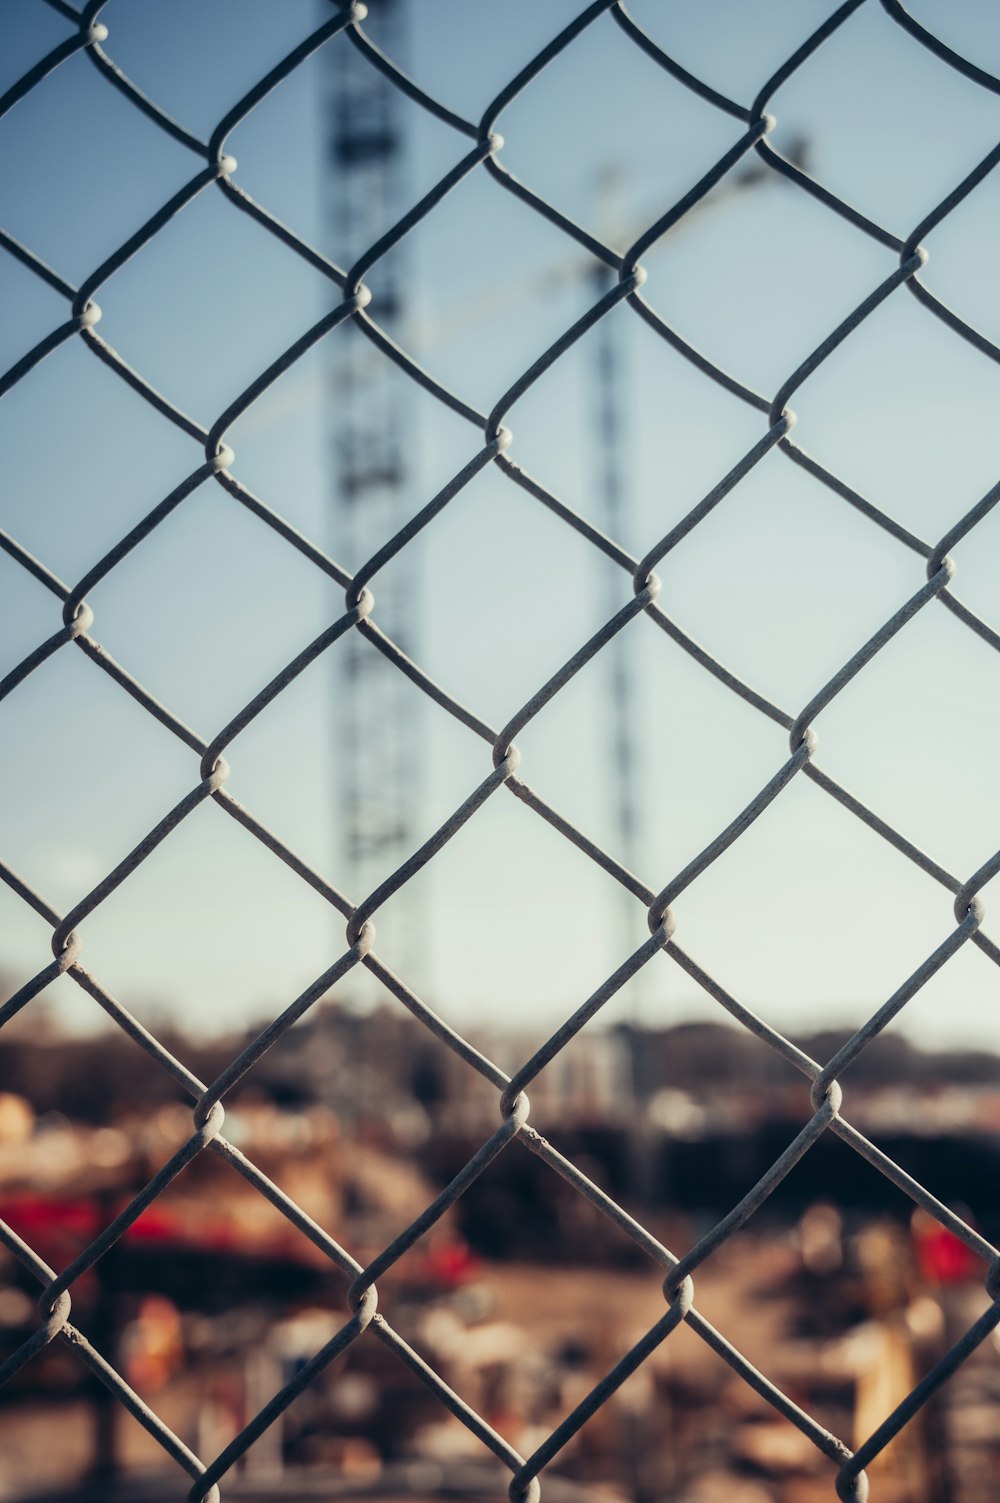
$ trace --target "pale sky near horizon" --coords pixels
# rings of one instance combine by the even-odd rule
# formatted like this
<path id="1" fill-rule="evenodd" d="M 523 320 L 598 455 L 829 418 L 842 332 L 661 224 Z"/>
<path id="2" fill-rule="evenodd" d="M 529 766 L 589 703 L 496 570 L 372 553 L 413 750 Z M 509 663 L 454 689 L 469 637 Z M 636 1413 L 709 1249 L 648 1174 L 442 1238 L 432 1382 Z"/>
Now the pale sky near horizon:
<path id="1" fill-rule="evenodd" d="M 952 929 L 951 895 L 801 777 L 675 905 L 678 942 L 738 998 L 790 1032 L 858 1024 Z M 774 452 L 662 564 L 663 609 L 737 674 L 793 714 L 925 580 L 922 560 Z M 278 1012 L 344 949 L 342 920 L 217 807 L 200 807 L 84 926 L 84 964 L 141 1016 L 223 1028 Z M 505 1019 L 547 1031 L 591 993 L 648 933 L 640 902 L 627 930 L 615 883 L 501 789 L 413 883 L 428 939 L 416 989 L 458 1027 Z M 339 594 L 313 567 L 213 484 L 205 485 L 93 592 L 94 637 L 206 740 L 341 610 Z M 416 568 L 422 600 L 415 655 L 428 672 L 489 723 L 499 727 L 597 627 L 630 584 L 582 538 L 490 467 L 374 583 L 377 599 Z M 899 289 L 792 398 L 798 442 L 845 481 L 932 543 L 1000 478 L 1000 370 Z M 933 603 L 817 718 L 818 763 L 963 880 L 1000 846 L 1000 655 Z M 197 759 L 73 648 L 65 648 L 0 703 L 0 855 L 63 911 L 72 906 L 197 782 Z M 894 255 L 776 176 L 739 193 L 720 193 L 644 255 L 647 300 L 689 341 L 743 381 L 770 395 L 841 318 L 896 267 Z M 206 427 L 247 383 L 329 307 L 330 285 L 211 189 L 198 197 L 99 292 L 102 337 Z M 869 0 L 771 101 L 777 149 L 805 140 L 811 174 L 902 237 L 1000 140 L 1000 100 L 933 57 Z M 199 463 L 198 449 L 71 340 L 0 401 L 5 476 L 0 526 L 71 582 Z M 621 185 L 611 241 L 656 218 L 741 136 L 740 124 L 683 89 L 602 16 L 501 117 L 504 163 L 568 214 L 594 225 L 597 172 L 614 165 Z M 441 381 L 484 410 L 588 304 L 576 247 L 478 170 L 415 229 L 408 243 L 408 343 Z M 197 160 L 141 116 L 78 54 L 0 120 L 0 224 L 77 283 L 195 171 Z M 787 737 L 640 617 L 624 634 L 637 692 L 642 879 L 662 887 L 755 795 L 787 758 Z M 627 444 L 625 547 L 643 554 L 766 432 L 765 418 L 712 384 L 623 306 L 615 310 Z M 314 1 L 180 0 L 133 5 L 110 0 L 106 50 L 147 93 L 199 134 L 323 16 Z M 310 668 L 229 750 L 231 791 L 298 852 L 356 898 L 335 839 L 336 718 L 329 656 Z M 322 547 L 339 557 L 329 454 L 328 340 L 300 360 L 233 428 L 234 473 Z M 323 217 L 323 53 L 309 60 L 233 131 L 236 180 L 302 236 L 344 262 Z M 743 103 L 834 6 L 815 0 L 662 8 L 647 0 L 629 10 L 679 62 Z M 432 93 L 470 118 L 580 7 L 513 2 L 486 37 L 478 7 L 441 0 L 411 29 L 409 70 Z M 598 658 L 518 737 L 525 780 L 612 852 L 606 659 Z M 584 337 L 512 410 L 513 458 L 600 526 L 594 441 L 593 336 Z M 928 239 L 927 286 L 991 338 L 1000 341 L 1000 290 L 995 271 L 1000 179 L 995 172 Z M 900 1025 L 923 1042 L 1000 1045 L 1000 971 L 968 945 L 908 1008 Z M 423 840 L 490 771 L 490 748 L 412 690 L 423 772 L 413 826 Z M 399 375 L 411 426 L 412 512 L 478 451 L 480 435 Z M 5 369 L 67 315 L 61 297 L 0 252 L 1 364 Z M 0 676 L 60 625 L 56 599 L 0 552 Z M 607 1005 L 607 1022 L 639 1013 L 657 1025 L 718 1012 L 674 965 L 657 958 L 641 985 Z M 1000 623 L 1000 507 L 954 550 L 957 594 L 996 628 Z M 951 45 L 1000 74 L 1000 12 L 966 1 L 911 9 Z M 0 975 L 19 986 L 49 960 L 47 926 L 0 886 Z M 467 151 L 466 139 L 405 103 L 411 202 Z M 0 89 L 69 33 L 66 21 L 39 0 L 14 0 Z M 404 896 L 376 918 L 379 954 L 406 972 Z M 63 980 L 59 1015 L 86 1028 L 95 1005 Z M 983 892 L 987 928 L 1000 935 L 997 883 Z"/>

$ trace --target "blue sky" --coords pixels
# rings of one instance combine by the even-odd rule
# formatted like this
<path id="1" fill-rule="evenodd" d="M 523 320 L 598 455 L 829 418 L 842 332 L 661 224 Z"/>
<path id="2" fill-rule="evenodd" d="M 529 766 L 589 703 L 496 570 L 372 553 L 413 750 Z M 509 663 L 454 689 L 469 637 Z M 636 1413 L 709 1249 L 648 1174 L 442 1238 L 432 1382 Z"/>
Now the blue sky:
<path id="1" fill-rule="evenodd" d="M 801 777 L 676 904 L 679 943 L 738 997 L 787 1030 L 861 1022 L 952 929 L 951 896 Z M 378 916 L 378 947 L 450 1021 L 552 1025 L 582 1001 L 648 932 L 639 902 L 627 928 L 614 883 L 502 789 L 413 883 Z M 663 563 L 663 609 L 730 668 L 793 714 L 923 582 L 923 561 L 774 452 Z M 141 1016 L 223 1027 L 276 1012 L 343 950 L 339 917 L 216 807 L 201 807 L 84 926 L 86 964 Z M 212 483 L 201 488 L 92 593 L 96 638 L 206 740 L 343 608 L 337 589 Z M 499 727 L 631 592 L 626 578 L 552 514 L 490 467 L 375 582 L 378 599 L 420 578 L 417 656 L 429 674 Z M 799 443 L 849 484 L 932 543 L 1000 476 L 999 370 L 899 289 L 793 397 Z M 66 647 L 0 704 L 0 854 L 60 908 L 69 909 L 197 782 L 197 760 L 79 653 Z M 820 765 L 963 879 L 1000 845 L 996 757 L 1000 656 L 933 603 L 817 719 Z M 896 267 L 894 255 L 776 176 L 737 193 L 720 190 L 644 255 L 647 299 L 683 336 L 743 381 L 771 395 L 832 327 Z M 100 290 L 102 337 L 206 427 L 247 383 L 330 306 L 331 285 L 210 188 Z M 902 237 L 1000 140 L 1000 100 L 934 58 L 869 0 L 771 100 L 777 149 L 804 139 L 812 175 Z M 683 89 L 602 16 L 502 114 L 503 163 L 566 212 L 620 245 L 663 212 L 741 135 L 739 123 Z M 197 448 L 72 340 L 0 401 L 4 528 L 72 583 L 200 461 Z M 477 170 L 408 237 L 406 343 L 439 379 L 484 411 L 588 303 L 579 249 Z M 141 116 L 77 54 L 0 120 L 0 190 L 5 228 L 77 283 L 192 175 L 198 161 Z M 755 795 L 787 757 L 787 738 L 640 617 L 624 634 L 636 689 L 642 820 L 638 872 L 661 887 Z M 614 312 L 628 450 L 623 545 L 641 555 L 764 434 L 764 417 L 713 385 L 622 305 Z M 191 130 L 206 137 L 227 107 L 326 14 L 309 0 L 268 7 L 250 0 L 110 1 L 106 50 L 133 80 Z M 335 647 L 244 733 L 229 754 L 232 792 L 332 881 L 360 898 L 336 839 Z M 334 331 L 234 424 L 235 475 L 348 568 L 329 466 Z M 329 81 L 322 52 L 299 68 L 232 133 L 237 183 L 341 264 L 358 248 L 333 246 L 324 213 L 323 96 Z M 471 118 L 578 8 L 509 3 L 501 27 L 477 7 L 441 0 L 414 13 L 408 67 L 424 88 Z M 682 64 L 744 103 L 833 7 L 810 0 L 662 8 L 647 0 L 631 13 Z M 606 659 L 597 658 L 518 738 L 524 778 L 612 852 Z M 594 440 L 594 335 L 587 335 L 511 411 L 512 458 L 600 525 Z M 927 286 L 990 337 L 1000 339 L 995 174 L 928 237 Z M 489 772 L 489 748 L 411 690 L 412 732 L 423 768 L 411 815 L 423 840 Z M 1000 1044 L 998 970 L 968 945 L 907 1009 L 904 1026 L 926 1040 Z M 411 427 L 407 509 L 415 511 L 480 448 L 479 434 L 396 373 Z M 66 317 L 61 298 L 8 256 L 0 256 L 4 367 Z M 56 600 L 0 553 L 3 672 L 59 626 Z M 604 1013 L 665 1023 L 715 1012 L 677 968 L 661 959 Z M 988 621 L 999 622 L 1000 512 L 955 549 L 957 594 Z M 408 196 L 413 202 L 468 149 L 464 138 L 406 103 Z M 1000 72 L 1000 12 L 966 2 L 912 10 L 954 47 Z M 17 985 L 48 961 L 47 926 L 0 890 L 0 968 Z M 14 0 L 4 84 L 67 35 L 68 23 L 40 0 Z M 63 1017 L 87 1027 L 93 1005 L 64 980 L 56 988 Z M 407 946 L 413 913 L 428 931 L 418 959 Z M 596 180 L 613 166 L 617 201 L 602 204 Z"/>

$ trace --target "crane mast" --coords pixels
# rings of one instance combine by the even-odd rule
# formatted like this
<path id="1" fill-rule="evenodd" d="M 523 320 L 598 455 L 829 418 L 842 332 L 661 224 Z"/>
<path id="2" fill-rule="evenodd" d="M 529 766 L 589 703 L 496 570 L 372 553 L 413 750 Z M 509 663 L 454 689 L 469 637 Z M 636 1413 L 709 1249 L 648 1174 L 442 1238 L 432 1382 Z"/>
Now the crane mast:
<path id="1" fill-rule="evenodd" d="M 359 901 L 416 847 L 412 813 L 419 805 L 419 736 L 413 724 L 415 697 L 403 675 L 354 630 L 333 648 L 333 766 L 338 874 L 350 896 Z M 331 530 L 333 555 L 354 572 L 399 529 L 408 514 L 409 481 L 406 399 L 398 373 L 385 356 L 372 357 L 371 344 L 352 323 L 341 326 L 327 343 L 330 354 L 328 412 L 331 476 Z M 338 265 L 348 266 L 401 216 L 405 205 L 406 173 L 403 96 L 356 51 L 345 36 L 328 48 L 325 113 L 327 152 L 325 210 L 330 255 Z M 375 579 L 376 621 L 398 646 L 410 654 L 419 617 L 418 582 L 412 556 L 381 592 Z M 393 336 L 403 317 L 405 249 L 392 249 L 372 270 L 372 317 Z M 397 62 L 405 53 L 405 0 L 370 0 L 370 26 L 381 47 Z M 413 940 L 412 902 L 403 903 L 394 917 L 395 956 Z"/>

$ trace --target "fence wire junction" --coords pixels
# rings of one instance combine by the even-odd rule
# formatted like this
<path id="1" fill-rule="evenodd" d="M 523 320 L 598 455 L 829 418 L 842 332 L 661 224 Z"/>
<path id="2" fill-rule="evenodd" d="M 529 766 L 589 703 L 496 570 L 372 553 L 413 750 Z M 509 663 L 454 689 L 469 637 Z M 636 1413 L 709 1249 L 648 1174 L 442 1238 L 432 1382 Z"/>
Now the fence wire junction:
<path id="1" fill-rule="evenodd" d="M 217 1499 L 224 1475 L 309 1384 L 355 1341 L 376 1339 L 385 1345 L 509 1471 L 513 1503 L 538 1503 L 542 1470 L 679 1323 L 686 1322 L 745 1383 L 812 1442 L 831 1464 L 831 1484 L 844 1503 L 862 1503 L 869 1493 L 865 1469 L 1000 1322 L 1000 1252 L 843 1117 L 839 1076 L 961 947 L 970 943 L 1000 966 L 1000 947 L 984 932 L 979 892 L 1000 870 L 1000 850 L 967 878 L 945 869 L 819 767 L 814 722 L 832 701 L 919 612 L 936 601 L 996 651 L 1000 634 L 955 597 L 949 553 L 1000 501 L 1000 482 L 935 541 L 922 539 L 826 469 L 794 442 L 791 399 L 816 370 L 883 302 L 903 289 L 984 357 L 1000 364 L 1000 348 L 938 299 L 922 280 L 926 239 L 1000 162 L 999 144 L 909 233 L 901 237 L 851 206 L 770 145 L 772 96 L 869 0 L 842 3 L 765 82 L 749 105 L 728 98 L 672 60 L 616 0 L 590 3 L 502 89 L 477 122 L 463 118 L 425 93 L 366 35 L 364 4 L 335 5 L 329 17 L 226 112 L 206 142 L 192 134 L 137 88 L 112 59 L 102 0 L 78 10 L 64 0 L 41 0 L 67 22 L 67 36 L 0 99 L 3 115 L 79 52 L 138 110 L 190 153 L 197 169 L 186 183 L 76 288 L 11 235 L 0 232 L 0 247 L 67 300 L 68 316 L 0 379 L 0 396 L 75 337 L 197 447 L 203 456 L 191 473 L 76 583 L 67 584 L 5 532 L 3 550 L 60 601 L 62 623 L 0 682 L 1 699 L 62 648 L 73 645 L 198 758 L 197 782 L 130 853 L 65 915 L 2 864 L 5 884 L 51 926 L 53 958 L 0 1009 L 3 1025 L 64 973 L 169 1074 L 193 1103 L 191 1136 L 101 1233 L 63 1270 L 52 1269 L 10 1228 L 0 1223 L 2 1243 L 41 1286 L 39 1327 L 0 1367 L 2 1383 L 58 1340 L 118 1399 L 191 1479 L 191 1503 Z M 700 1266 L 763 1205 L 777 1185 L 826 1132 L 834 1133 L 982 1259 L 989 1307 L 861 1445 L 853 1451 L 753 1366 L 697 1309 L 694 1278 Z M 627 1235 L 663 1271 L 664 1314 L 532 1453 L 523 1457 L 397 1333 L 378 1305 L 377 1282 L 515 1139 L 539 1157 Z M 218 1154 L 351 1280 L 343 1326 L 215 1458 L 195 1456 L 72 1321 L 72 1289 L 198 1154 Z M 760 1181 L 682 1257 L 674 1254 L 531 1126 L 526 1091 L 539 1073 L 626 982 L 661 954 L 811 1083 L 812 1116 Z M 362 966 L 445 1046 L 497 1088 L 500 1124 L 447 1187 L 365 1267 L 224 1136 L 224 1100 L 257 1061 L 318 999 Z M 798 776 L 807 778 L 953 896 L 954 928 L 833 1058 L 816 1062 L 727 992 L 674 938 L 682 894 Z M 506 788 L 631 894 L 647 911 L 650 935 L 510 1078 L 448 1025 L 377 956 L 374 918 L 499 789 Z M 83 925 L 188 816 L 210 799 L 327 901 L 346 922 L 346 950 L 210 1083 L 196 1079 L 82 963 Z M 789 733 L 789 754 L 756 796 L 684 870 L 643 881 L 540 798 L 520 776 L 516 738 L 576 674 L 642 614 L 727 689 Z M 228 792 L 229 755 L 243 732 L 312 662 L 352 631 L 490 749 L 493 766 L 438 830 L 372 891 L 355 902 L 305 862 Z M 705 651 L 659 606 L 656 568 L 774 447 L 923 562 L 924 580 L 796 714 L 769 701 Z M 376 576 L 489 464 L 620 567 L 632 590 L 622 605 L 501 728 L 488 725 L 407 657 L 380 626 L 373 586 Z M 182 722 L 100 645 L 88 596 L 188 497 L 213 482 L 344 590 L 344 612 L 208 740 Z M 518 466 L 507 418 L 518 401 L 565 352 L 621 303 L 733 399 L 762 414 L 762 437 L 686 516 L 636 558 Z M 351 320 L 379 353 L 481 435 L 463 468 L 353 575 L 239 482 L 227 436 L 232 425 L 308 350 Z M 643 255 L 750 154 L 899 259 L 897 265 L 770 396 L 753 390 L 719 368 L 667 324 L 643 295 Z M 617 279 L 483 414 L 442 385 L 382 329 L 364 277 L 469 174 L 480 171 L 554 225 Z M 330 282 L 332 307 L 207 426 L 180 411 L 100 337 L 97 293 L 190 202 L 213 187 Z M 590 26 L 613 24 L 656 67 L 733 121 L 734 142 L 713 167 L 620 253 L 513 176 L 502 161 L 503 110 Z M 346 270 L 304 242 L 240 187 L 226 143 L 235 127 L 310 56 L 325 46 L 354 48 L 370 67 L 455 134 L 457 160 L 440 181 Z M 878 0 L 889 19 L 975 88 L 1000 94 L 1000 81 L 919 24 L 896 0 Z"/>

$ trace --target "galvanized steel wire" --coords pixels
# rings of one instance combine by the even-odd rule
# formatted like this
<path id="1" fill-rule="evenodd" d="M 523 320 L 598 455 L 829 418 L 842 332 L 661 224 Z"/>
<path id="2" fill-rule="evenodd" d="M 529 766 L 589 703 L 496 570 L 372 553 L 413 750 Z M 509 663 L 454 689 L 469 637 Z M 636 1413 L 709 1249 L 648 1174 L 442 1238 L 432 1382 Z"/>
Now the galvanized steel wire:
<path id="1" fill-rule="evenodd" d="M 13 1230 L 0 1224 L 2 1243 L 41 1287 L 38 1329 L 0 1368 L 2 1384 L 54 1340 L 65 1344 L 191 1477 L 191 1503 L 219 1498 L 218 1483 L 301 1391 L 355 1341 L 377 1339 L 393 1352 L 511 1473 L 509 1494 L 518 1503 L 540 1498 L 540 1474 L 595 1411 L 682 1321 L 829 1460 L 837 1496 L 860 1503 L 868 1496 L 865 1468 L 1000 1322 L 1000 1253 L 855 1128 L 843 1114 L 839 1075 L 942 966 L 968 942 L 1000 965 L 1000 948 L 984 931 L 979 891 L 1000 869 L 1000 850 L 970 875 L 949 872 L 819 767 L 815 723 L 838 694 L 921 610 L 940 605 L 997 651 L 1000 634 L 952 593 L 949 553 L 1000 501 L 1000 482 L 936 541 L 921 538 L 813 459 L 794 441 L 791 400 L 832 352 L 888 298 L 907 293 L 985 358 L 1000 363 L 999 347 L 940 301 L 921 280 L 927 238 L 1000 161 L 998 145 L 911 231 L 900 234 L 873 221 L 772 147 L 769 103 L 777 90 L 861 7 L 878 3 L 893 22 L 978 89 L 1000 94 L 1000 80 L 935 37 L 894 0 L 846 0 L 763 84 L 749 105 L 730 99 L 682 67 L 641 29 L 618 0 L 594 0 L 505 86 L 477 121 L 460 117 L 403 74 L 365 33 L 363 4 L 341 5 L 226 112 L 206 141 L 194 135 L 139 90 L 115 63 L 99 0 L 78 10 L 65 0 L 43 0 L 67 22 L 67 37 L 0 98 L 1 117 L 80 50 L 105 82 L 192 155 L 192 177 L 77 287 L 5 232 L 0 247 L 65 299 L 67 316 L 0 378 L 1 396 L 68 340 L 77 339 L 195 445 L 200 455 L 187 477 L 77 582 L 66 583 L 6 533 L 0 533 L 5 553 L 49 590 L 62 608 L 58 625 L 0 683 L 2 699 L 56 652 L 75 647 L 197 756 L 194 786 L 80 903 L 62 915 L 7 866 L 0 865 L 4 883 L 52 927 L 52 958 L 0 1010 L 3 1025 L 64 973 L 168 1073 L 194 1103 L 188 1140 L 89 1246 L 61 1271 L 48 1267 Z M 762 1204 L 826 1132 L 833 1132 L 981 1258 L 990 1305 L 886 1420 L 854 1452 L 757 1369 L 696 1309 L 697 1270 Z M 663 1273 L 664 1314 L 529 1457 L 522 1456 L 398 1334 L 379 1308 L 376 1282 L 517 1138 L 632 1239 Z M 72 1321 L 72 1288 L 188 1164 L 204 1151 L 226 1160 L 351 1280 L 343 1326 L 217 1457 L 195 1456 Z M 680 1258 L 531 1127 L 526 1091 L 537 1075 L 626 982 L 661 954 L 811 1082 L 812 1115 L 756 1186 Z M 224 1136 L 224 1098 L 255 1063 L 316 1001 L 357 967 L 364 967 L 447 1048 L 497 1088 L 500 1125 L 436 1199 L 365 1267 Z M 816 1061 L 727 992 L 681 945 L 684 892 L 801 774 L 953 896 L 954 927 L 832 1059 Z M 619 883 L 647 912 L 650 936 L 510 1078 L 432 1011 L 378 956 L 374 921 L 380 909 L 502 788 L 513 794 Z M 211 800 L 323 897 L 346 921 L 345 950 L 212 1082 L 198 1080 L 82 963 L 85 922 L 194 809 Z M 642 613 L 731 693 L 789 732 L 789 754 L 749 804 L 679 873 L 634 874 L 541 798 L 520 775 L 517 736 L 569 681 Z M 227 791 L 228 754 L 238 755 L 238 737 L 312 662 L 352 630 L 490 749 L 483 777 L 433 835 L 370 894 L 348 897 L 301 858 Z M 920 560 L 923 573 L 880 629 L 796 712 L 772 703 L 706 652 L 659 606 L 656 567 L 775 448 Z M 492 464 L 623 570 L 623 604 L 500 729 L 487 724 L 408 658 L 380 627 L 372 582 L 485 466 Z M 100 644 L 88 595 L 202 485 L 217 485 L 344 590 L 344 611 L 210 739 L 184 724 Z M 520 467 L 507 421 L 520 398 L 591 328 L 621 303 L 735 400 L 762 414 L 762 437 L 695 507 L 637 559 Z M 459 473 L 353 575 L 240 482 L 228 430 L 305 352 L 350 320 L 387 360 L 470 425 L 470 456 Z M 898 264 L 771 394 L 754 391 L 690 346 L 644 298 L 642 256 L 750 154 L 898 258 Z M 383 330 L 364 276 L 466 176 L 479 170 L 530 207 L 615 275 L 616 281 L 520 375 L 486 414 L 440 384 Z M 115 274 L 194 199 L 214 188 L 330 282 L 332 307 L 213 420 L 192 418 L 172 404 L 100 336 L 98 292 L 113 298 Z M 620 254 L 514 176 L 503 163 L 503 110 L 589 27 L 613 25 L 656 67 L 734 122 L 734 142 L 709 171 Z M 456 164 L 351 267 L 340 268 L 282 224 L 240 186 L 227 143 L 233 129 L 321 46 L 348 46 L 456 136 Z"/>

